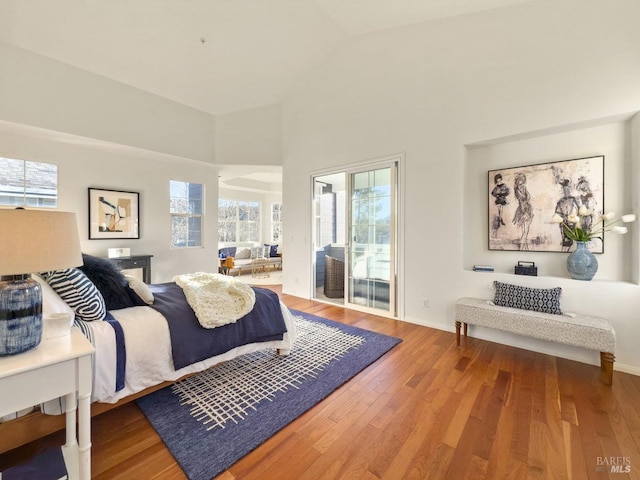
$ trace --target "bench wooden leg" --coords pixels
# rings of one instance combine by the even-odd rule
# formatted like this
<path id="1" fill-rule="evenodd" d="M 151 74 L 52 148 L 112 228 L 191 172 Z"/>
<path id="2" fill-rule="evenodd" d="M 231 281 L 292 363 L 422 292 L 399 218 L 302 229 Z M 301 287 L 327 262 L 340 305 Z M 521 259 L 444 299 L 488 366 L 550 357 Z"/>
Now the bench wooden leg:
<path id="1" fill-rule="evenodd" d="M 610 386 L 612 385 L 613 371 L 613 366 L 615 359 L 614 354 L 606 352 L 600 352 L 601 368 L 601 376 L 602 380 L 606 385 Z"/>
<path id="2" fill-rule="evenodd" d="M 456 331 L 456 341 L 458 346 L 460 345 L 461 331 L 460 333 L 461 325 L 463 328 L 463 333 L 466 338 L 467 334 L 468 325 L 467 323 L 463 323 L 459 321 L 455 321 Z"/>

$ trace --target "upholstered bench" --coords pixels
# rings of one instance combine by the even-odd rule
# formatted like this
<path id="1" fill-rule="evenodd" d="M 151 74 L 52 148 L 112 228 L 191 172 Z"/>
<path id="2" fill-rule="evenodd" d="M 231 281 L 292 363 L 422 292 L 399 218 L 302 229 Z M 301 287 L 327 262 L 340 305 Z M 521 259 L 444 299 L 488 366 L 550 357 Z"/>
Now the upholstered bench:
<path id="1" fill-rule="evenodd" d="M 608 385 L 612 385 L 613 368 L 616 338 L 614 329 L 606 319 L 577 314 L 573 316 L 551 314 L 515 308 L 492 305 L 489 301 L 473 298 L 460 298 L 456 304 L 456 343 L 460 346 L 460 330 L 462 325 L 466 337 L 468 324 L 496 329 L 516 334 L 558 343 L 600 351 L 601 370 L 603 382 Z"/>

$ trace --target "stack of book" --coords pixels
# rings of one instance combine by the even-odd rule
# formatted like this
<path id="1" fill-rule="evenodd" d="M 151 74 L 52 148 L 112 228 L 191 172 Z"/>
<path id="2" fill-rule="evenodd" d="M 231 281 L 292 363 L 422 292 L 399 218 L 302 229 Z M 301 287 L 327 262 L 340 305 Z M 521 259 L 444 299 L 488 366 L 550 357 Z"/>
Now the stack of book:
<path id="1" fill-rule="evenodd" d="M 474 265 L 473 270 L 473 271 L 486 272 L 493 272 L 494 270 L 494 268 L 490 266 L 480 265 Z"/>

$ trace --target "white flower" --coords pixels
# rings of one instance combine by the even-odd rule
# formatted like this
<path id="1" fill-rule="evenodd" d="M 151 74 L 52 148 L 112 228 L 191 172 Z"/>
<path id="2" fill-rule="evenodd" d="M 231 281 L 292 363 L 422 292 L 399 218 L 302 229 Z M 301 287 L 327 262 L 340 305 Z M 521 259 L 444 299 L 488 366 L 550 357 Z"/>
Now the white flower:
<path id="1" fill-rule="evenodd" d="M 551 219 L 552 222 L 558 224 L 563 223 L 564 220 L 563 219 L 558 213 L 555 213 Z"/>
<path id="2" fill-rule="evenodd" d="M 605 232 L 610 231 L 616 234 L 626 234 L 628 231 L 627 227 L 619 226 L 613 226 L 619 222 L 627 223 L 636 221 L 636 214 L 626 214 L 615 220 L 615 213 L 611 212 L 602 215 L 597 221 L 588 223 L 586 228 L 582 226 L 581 219 L 592 214 L 593 210 L 588 209 L 584 205 L 579 208 L 578 215 L 568 215 L 566 221 L 557 213 L 552 216 L 551 222 L 560 224 L 562 229 L 563 235 L 573 241 L 584 242 L 589 241 L 594 238 L 598 238 L 602 239 Z"/>
<path id="3" fill-rule="evenodd" d="M 588 209 L 585 205 L 581 205 L 578 212 L 579 216 L 590 216 L 593 211 L 594 210 Z"/>

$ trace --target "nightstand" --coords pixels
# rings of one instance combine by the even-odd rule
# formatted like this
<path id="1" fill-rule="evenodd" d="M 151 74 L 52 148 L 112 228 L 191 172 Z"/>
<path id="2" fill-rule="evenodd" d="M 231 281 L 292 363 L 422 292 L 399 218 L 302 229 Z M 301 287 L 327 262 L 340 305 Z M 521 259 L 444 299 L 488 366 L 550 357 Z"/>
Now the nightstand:
<path id="1" fill-rule="evenodd" d="M 109 260 L 122 270 L 142 268 L 143 279 L 144 283 L 151 284 L 151 259 L 154 255 L 133 255 L 129 257 L 108 258 Z"/>
<path id="2" fill-rule="evenodd" d="M 92 355 L 95 351 L 92 345 L 77 328 L 72 328 L 70 335 L 49 339 L 43 339 L 37 348 L 11 356 L 0 357 L 0 417 L 8 414 L 61 396 L 65 397 L 67 407 L 66 416 L 66 443 L 62 448 L 69 479 L 89 480 L 91 476 L 90 406 L 92 382 Z M 76 432 L 76 412 L 78 425 L 78 436 Z M 76 397 L 78 405 L 76 409 Z"/>

